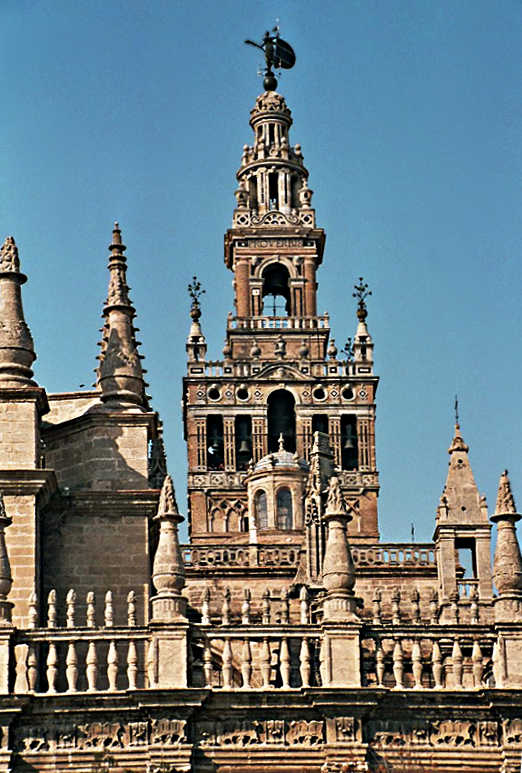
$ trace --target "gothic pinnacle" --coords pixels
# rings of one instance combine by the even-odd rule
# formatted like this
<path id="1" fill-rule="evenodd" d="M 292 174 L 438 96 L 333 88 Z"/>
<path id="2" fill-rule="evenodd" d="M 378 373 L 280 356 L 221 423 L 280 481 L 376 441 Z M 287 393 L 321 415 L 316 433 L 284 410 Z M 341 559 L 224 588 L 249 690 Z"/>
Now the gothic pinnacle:
<path id="1" fill-rule="evenodd" d="M 36 386 L 36 382 L 32 380 L 33 373 L 31 367 L 36 358 L 32 336 L 24 318 L 21 294 L 21 285 L 26 282 L 27 278 L 20 270 L 18 250 L 14 238 L 10 236 L 5 239 L 0 252 L 0 387 Z"/>
<path id="2" fill-rule="evenodd" d="M 450 457 L 448 473 L 443 493 L 444 500 L 439 508 L 439 515 L 445 522 L 456 523 L 474 523 L 487 522 L 487 510 L 484 499 L 480 497 L 470 464 L 468 454 L 469 448 L 462 436 L 459 425 L 457 422 L 453 439 L 448 451 Z"/>
<path id="3" fill-rule="evenodd" d="M 322 518 L 328 525 L 327 539 L 322 572 L 323 584 L 327 591 L 323 609 L 325 620 L 349 620 L 355 618 L 356 603 L 353 590 L 355 582 L 355 571 L 346 532 L 347 523 L 352 519 L 347 512 L 339 480 L 336 476 L 331 476 L 329 483 L 326 508 Z"/>
<path id="4" fill-rule="evenodd" d="M 97 386 L 101 393 L 101 400 L 105 403 L 113 404 L 119 407 L 138 406 L 144 409 L 148 408 L 141 358 L 138 349 L 133 322 L 136 312 L 129 298 L 129 289 L 126 279 L 126 260 L 124 254 L 126 247 L 122 242 L 119 224 L 115 222 L 113 231 L 108 268 L 110 273 L 107 300 L 102 314 L 105 319 L 102 336 L 100 362 L 97 371 Z"/>

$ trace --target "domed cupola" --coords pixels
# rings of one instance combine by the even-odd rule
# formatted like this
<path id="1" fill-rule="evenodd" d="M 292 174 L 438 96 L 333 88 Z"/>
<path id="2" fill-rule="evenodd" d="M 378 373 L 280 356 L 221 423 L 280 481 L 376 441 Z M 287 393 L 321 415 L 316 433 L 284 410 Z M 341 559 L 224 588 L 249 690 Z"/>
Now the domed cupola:
<path id="1" fill-rule="evenodd" d="M 279 441 L 279 450 L 263 457 L 254 465 L 252 465 L 245 480 L 247 486 L 249 511 L 253 516 L 250 523 L 251 541 L 292 541 L 292 535 L 298 536 L 304 526 L 303 511 L 303 497 L 309 470 L 309 464 L 297 455 L 285 450 L 282 435 Z M 287 533 L 284 538 L 281 532 Z M 279 535 L 275 539 L 275 531 Z"/>

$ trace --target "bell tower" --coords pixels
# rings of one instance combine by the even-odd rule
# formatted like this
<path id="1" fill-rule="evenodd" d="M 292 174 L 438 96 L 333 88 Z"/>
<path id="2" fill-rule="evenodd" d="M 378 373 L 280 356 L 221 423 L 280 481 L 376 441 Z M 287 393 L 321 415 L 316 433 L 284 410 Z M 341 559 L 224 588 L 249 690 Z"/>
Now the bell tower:
<path id="1" fill-rule="evenodd" d="M 222 361 L 209 360 L 201 322 L 200 298 L 202 291 L 196 279 L 190 286 L 192 323 L 187 343 L 188 362 L 183 395 L 185 435 L 188 448 L 189 525 L 192 543 L 265 542 L 303 544 L 305 525 L 304 491 L 309 489 L 310 466 L 314 432 L 328 436 L 331 474 L 335 471 L 351 516 L 349 531 L 351 540 L 372 541 L 378 538 L 377 501 L 379 484 L 375 456 L 375 395 L 379 379 L 373 373 L 373 343 L 366 324 L 368 286 L 360 279 L 353 294 L 358 300 L 358 326 L 341 359 L 331 334 L 328 314 L 317 314 L 317 272 L 323 260 L 325 231 L 318 227 L 301 146 L 291 144 L 292 116 L 283 96 L 275 91 L 275 80 L 265 79 L 265 92 L 258 97 L 249 117 L 254 139 L 251 145 L 245 145 L 237 174 L 236 207 L 224 241 L 225 266 L 233 273 L 234 313 L 229 313 Z"/>

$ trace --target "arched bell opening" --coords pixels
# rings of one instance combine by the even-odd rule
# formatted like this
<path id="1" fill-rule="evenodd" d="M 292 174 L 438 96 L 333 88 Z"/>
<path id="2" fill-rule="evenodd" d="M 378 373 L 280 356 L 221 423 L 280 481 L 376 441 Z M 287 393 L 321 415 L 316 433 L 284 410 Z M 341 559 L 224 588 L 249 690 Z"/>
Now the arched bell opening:
<path id="1" fill-rule="evenodd" d="M 220 470 L 224 469 L 224 445 L 223 418 L 219 415 L 211 415 L 207 417 L 207 468 L 211 470 Z"/>
<path id="2" fill-rule="evenodd" d="M 267 413 L 268 433 L 268 450 L 270 453 L 279 451 L 279 439 L 282 434 L 284 445 L 284 449 L 292 453 L 296 451 L 296 428 L 295 401 L 291 393 L 285 390 L 277 390 L 271 393 L 268 399 Z"/>
<path id="3" fill-rule="evenodd" d="M 357 468 L 358 462 L 358 455 L 356 421 L 356 415 L 343 415 L 341 418 L 341 465 L 343 470 L 352 470 Z"/>
<path id="4" fill-rule="evenodd" d="M 236 462 L 236 466 L 238 470 L 246 470 L 252 457 L 252 421 L 250 416 L 236 416 L 235 421 L 235 440 Z"/>
<path id="5" fill-rule="evenodd" d="M 263 316 L 283 316 L 291 314 L 290 276 L 287 268 L 283 265 L 279 263 L 269 264 L 263 273 L 263 281 L 262 296 L 264 300 L 263 311 Z"/>

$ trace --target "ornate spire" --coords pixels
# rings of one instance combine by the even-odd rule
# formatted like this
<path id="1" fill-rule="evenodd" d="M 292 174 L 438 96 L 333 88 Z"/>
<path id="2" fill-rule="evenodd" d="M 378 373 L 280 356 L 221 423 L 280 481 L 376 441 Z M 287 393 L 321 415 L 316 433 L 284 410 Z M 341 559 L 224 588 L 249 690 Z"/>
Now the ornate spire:
<path id="1" fill-rule="evenodd" d="M 151 444 L 148 465 L 148 479 L 149 485 L 153 488 L 161 488 L 167 474 L 165 449 L 163 439 L 163 426 L 161 422 L 158 422 L 158 428 L 156 437 L 151 440 Z"/>
<path id="2" fill-rule="evenodd" d="M 481 497 L 474 479 L 468 456 L 469 448 L 462 436 L 459 424 L 456 424 L 454 436 L 448 451 L 450 458 L 449 467 L 446 482 L 438 511 L 438 523 L 471 524 L 487 523 L 487 510 L 485 499 Z"/>
<path id="3" fill-rule="evenodd" d="M 201 313 L 200 298 L 206 291 L 202 287 L 196 275 L 194 275 L 192 281 L 188 286 L 188 291 L 191 301 L 190 314 L 192 321 L 186 344 L 186 349 L 189 361 L 205 361 L 207 348 L 205 336 L 203 334 L 200 323 Z"/>
<path id="4" fill-rule="evenodd" d="M 36 386 L 36 382 L 32 380 L 33 372 L 31 368 L 32 364 L 36 358 L 32 336 L 24 318 L 20 286 L 27 281 L 27 277 L 21 272 L 18 251 L 14 238 L 10 236 L 5 239 L 0 252 L 0 387 Z"/>
<path id="5" fill-rule="evenodd" d="M 173 484 L 171 477 L 166 475 L 162 486 L 157 514 L 154 519 L 159 523 L 159 538 L 153 564 L 152 579 L 158 595 L 152 597 L 152 606 L 153 620 L 166 622 L 174 620 L 185 616 L 187 602 L 185 598 L 181 596 L 181 591 L 185 584 L 185 573 L 183 560 L 180 549 L 178 535 L 178 525 L 183 519 L 178 510 Z"/>
<path id="6" fill-rule="evenodd" d="M 491 516 L 491 520 L 497 524 L 497 541 L 495 550 L 493 578 L 501 599 L 495 602 L 495 614 L 497 621 L 500 619 L 515 620 L 522 615 L 522 558 L 516 532 L 515 524 L 522 516 L 517 513 L 508 475 L 507 470 L 500 476 L 495 514 Z M 501 603 L 502 597 L 507 597 Z"/>
<path id="7" fill-rule="evenodd" d="M 105 403 L 115 404 L 119 407 L 137 406 L 148 410 L 148 404 L 143 375 L 146 371 L 141 366 L 142 357 L 138 352 L 138 343 L 135 337 L 136 328 L 132 325 L 136 312 L 129 298 L 129 289 L 126 278 L 126 260 L 124 254 L 126 248 L 121 239 L 121 232 L 117 221 L 114 226 L 108 267 L 110 274 L 107 300 L 104 307 L 103 314 L 105 321 L 102 334 L 100 361 L 97 370 L 97 386 L 101 393 L 101 400 Z"/>
<path id="8" fill-rule="evenodd" d="M 325 621 L 347 621 L 356 619 L 356 600 L 354 595 L 355 575 L 354 567 L 346 532 L 347 523 L 352 519 L 347 512 L 339 481 L 336 476 L 331 476 L 329 483 L 326 509 L 322 519 L 328 524 L 327 540 L 322 572 L 323 584 L 327 591 L 323 609 Z"/>

